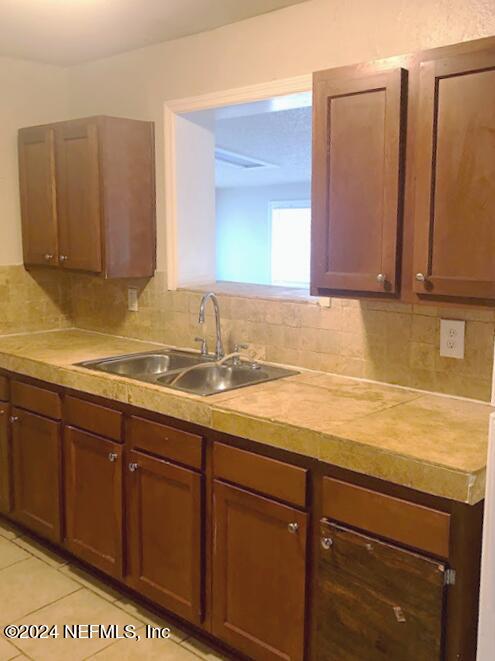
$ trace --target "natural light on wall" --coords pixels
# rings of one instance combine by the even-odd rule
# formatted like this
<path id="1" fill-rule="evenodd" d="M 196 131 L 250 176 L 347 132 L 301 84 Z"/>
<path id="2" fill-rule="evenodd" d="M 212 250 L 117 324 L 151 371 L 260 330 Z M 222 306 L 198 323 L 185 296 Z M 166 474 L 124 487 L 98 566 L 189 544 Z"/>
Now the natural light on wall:
<path id="1" fill-rule="evenodd" d="M 309 202 L 293 202 L 289 203 L 272 203 L 271 208 L 271 284 L 291 287 L 308 287 L 310 278 L 310 235 L 311 211 Z"/>

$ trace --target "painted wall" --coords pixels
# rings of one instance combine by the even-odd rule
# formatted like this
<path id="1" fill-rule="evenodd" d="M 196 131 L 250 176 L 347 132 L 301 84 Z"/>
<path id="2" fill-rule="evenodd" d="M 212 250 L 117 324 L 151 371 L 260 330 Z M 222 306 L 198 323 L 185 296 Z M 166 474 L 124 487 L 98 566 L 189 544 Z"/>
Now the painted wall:
<path id="1" fill-rule="evenodd" d="M 67 73 L 63 68 L 7 58 L 0 58 L 0 236 L 0 265 L 13 265 L 22 263 L 22 254 L 18 176 L 17 143 L 17 130 L 21 127 L 65 119 L 68 113 L 67 93 L 68 87 Z"/>
<path id="2" fill-rule="evenodd" d="M 216 189 L 217 280 L 222 280 L 260 284 L 271 284 L 270 263 L 271 259 L 270 246 L 271 231 L 269 202 L 299 200 L 310 200 L 310 181 L 272 186 L 224 188 Z"/>

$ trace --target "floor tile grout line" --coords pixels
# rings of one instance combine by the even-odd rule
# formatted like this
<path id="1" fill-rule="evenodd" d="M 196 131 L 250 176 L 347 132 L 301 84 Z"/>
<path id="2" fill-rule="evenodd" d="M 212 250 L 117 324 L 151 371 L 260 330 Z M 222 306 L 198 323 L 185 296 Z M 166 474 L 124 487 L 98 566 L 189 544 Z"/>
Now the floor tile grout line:
<path id="1" fill-rule="evenodd" d="M 41 610 L 50 606 L 80 591 L 84 587 L 79 585 L 77 589 L 71 591 L 53 600 L 48 602 L 37 608 L 9 622 L 7 622 L 3 625 L 0 625 L 4 627 L 10 625 L 14 625 L 18 619 L 29 617 L 34 615 Z"/>

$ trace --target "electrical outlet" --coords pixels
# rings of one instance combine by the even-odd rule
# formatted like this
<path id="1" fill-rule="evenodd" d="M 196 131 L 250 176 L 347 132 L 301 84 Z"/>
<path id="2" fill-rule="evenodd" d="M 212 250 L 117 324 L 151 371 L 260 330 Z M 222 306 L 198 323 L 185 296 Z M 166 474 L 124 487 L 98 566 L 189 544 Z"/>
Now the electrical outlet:
<path id="1" fill-rule="evenodd" d="M 137 312 L 139 308 L 138 307 L 138 289 L 133 287 L 129 287 L 128 290 L 128 310 L 131 311 Z"/>
<path id="2" fill-rule="evenodd" d="M 459 359 L 464 359 L 465 320 L 445 320 L 441 319 L 440 336 L 440 355 L 447 357 Z"/>

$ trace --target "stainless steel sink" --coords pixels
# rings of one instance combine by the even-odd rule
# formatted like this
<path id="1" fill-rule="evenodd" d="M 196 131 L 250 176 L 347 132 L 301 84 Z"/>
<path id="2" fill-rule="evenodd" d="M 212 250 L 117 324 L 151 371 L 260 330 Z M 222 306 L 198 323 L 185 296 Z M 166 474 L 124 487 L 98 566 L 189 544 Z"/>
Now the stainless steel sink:
<path id="1" fill-rule="evenodd" d="M 214 356 L 204 356 L 196 353 L 171 349 L 167 350 L 127 355 L 82 362 L 77 365 L 90 369 L 127 377 L 137 380 L 156 384 L 182 391 L 204 396 L 227 391 L 249 385 L 277 379 L 295 374 L 298 372 L 267 365 L 255 365 L 240 360 L 236 363 L 216 364 Z"/>

